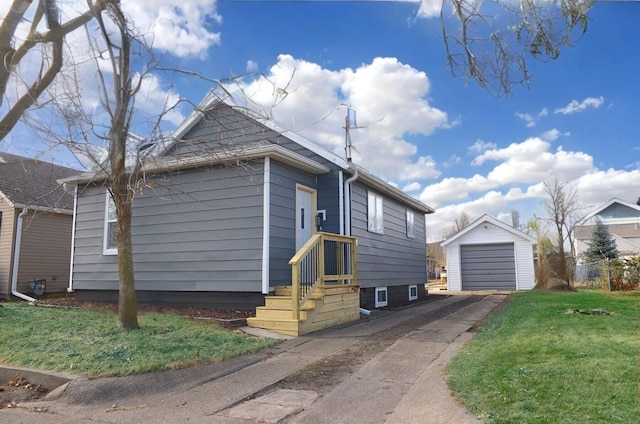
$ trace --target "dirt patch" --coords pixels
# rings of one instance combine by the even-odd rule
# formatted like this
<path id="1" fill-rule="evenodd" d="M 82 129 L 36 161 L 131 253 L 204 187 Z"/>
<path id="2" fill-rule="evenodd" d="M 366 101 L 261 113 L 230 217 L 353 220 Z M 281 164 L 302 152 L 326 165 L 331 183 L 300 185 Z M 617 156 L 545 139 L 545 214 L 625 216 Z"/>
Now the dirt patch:
<path id="1" fill-rule="evenodd" d="M 200 307 L 185 307 L 160 305 L 138 304 L 138 313 L 160 312 L 158 313 L 171 313 L 189 318 L 200 319 L 211 319 L 231 321 L 232 320 L 242 320 L 255 315 L 255 313 L 251 312 Z M 69 297 L 59 297 L 45 298 L 38 301 L 37 305 L 55 307 L 80 308 L 117 312 L 118 305 L 114 303 L 100 302 L 80 301 L 71 296 Z"/>
<path id="2" fill-rule="evenodd" d="M 358 370 L 379 353 L 385 350 L 403 336 L 429 323 L 445 317 L 472 303 L 479 301 L 484 296 L 471 296 L 466 299 L 443 307 L 421 316 L 400 323 L 390 328 L 369 335 L 348 348 L 334 355 L 322 359 L 310 364 L 304 368 L 275 384 L 252 396 L 257 397 L 277 389 L 308 390 L 314 391 L 320 395 L 324 395 Z"/>
<path id="3" fill-rule="evenodd" d="M 21 403 L 35 401 L 44 397 L 49 392 L 48 388 L 41 385 L 33 384 L 21 377 L 16 377 L 0 387 L 0 409 L 7 408 L 14 408 Z"/>

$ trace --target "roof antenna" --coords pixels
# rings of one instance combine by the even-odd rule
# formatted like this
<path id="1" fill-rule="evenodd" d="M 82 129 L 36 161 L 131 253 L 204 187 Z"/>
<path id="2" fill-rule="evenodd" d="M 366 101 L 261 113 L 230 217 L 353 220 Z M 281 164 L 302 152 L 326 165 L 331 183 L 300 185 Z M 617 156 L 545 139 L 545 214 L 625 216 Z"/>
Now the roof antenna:
<path id="1" fill-rule="evenodd" d="M 350 129 L 355 129 L 364 128 L 357 125 L 356 115 L 356 111 L 351 108 L 352 107 L 347 106 L 347 110 L 345 118 L 345 125 L 343 128 L 345 131 L 345 148 L 346 158 L 349 163 L 353 162 L 352 161 L 352 148 L 353 148 L 350 135 Z"/>

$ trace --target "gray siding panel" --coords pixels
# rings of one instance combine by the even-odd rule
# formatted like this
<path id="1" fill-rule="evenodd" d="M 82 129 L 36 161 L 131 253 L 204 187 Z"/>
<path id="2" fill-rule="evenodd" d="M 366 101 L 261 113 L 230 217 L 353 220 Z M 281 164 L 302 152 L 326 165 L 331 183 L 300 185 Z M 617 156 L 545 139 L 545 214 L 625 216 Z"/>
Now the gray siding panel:
<path id="1" fill-rule="evenodd" d="M 291 285 L 291 267 L 288 262 L 295 255 L 295 206 L 296 184 L 301 184 L 317 190 L 316 177 L 272 160 L 271 165 L 270 231 L 270 264 L 269 269 L 270 285 Z"/>
<path id="2" fill-rule="evenodd" d="M 263 188 L 262 162 L 257 162 L 245 167 L 224 167 L 190 170 L 153 178 L 154 186 L 135 198 L 132 232 L 134 247 L 134 269 L 137 290 L 196 291 L 208 290 L 248 292 L 261 290 Z M 105 192 L 103 187 L 86 187 L 79 196 L 74 265 L 74 289 L 117 290 L 117 256 L 102 255 Z"/>
<path id="3" fill-rule="evenodd" d="M 326 221 L 324 221 L 322 231 L 339 234 L 341 233 L 340 224 L 340 203 L 339 205 L 340 182 L 339 171 L 334 171 L 327 174 L 318 176 L 318 197 L 317 204 L 318 210 L 326 210 Z"/>
<path id="4" fill-rule="evenodd" d="M 415 211 L 415 238 L 409 238 L 406 234 L 406 207 L 391 199 L 384 197 L 384 234 L 369 232 L 367 228 L 367 188 L 357 182 L 352 185 L 351 195 L 352 211 L 351 221 L 352 235 L 358 238 L 358 279 L 361 287 L 395 286 L 426 283 L 426 242 L 425 221 L 423 213 Z"/>
<path id="5" fill-rule="evenodd" d="M 461 278 L 462 284 L 462 290 L 516 290 L 516 271 L 515 262 L 514 243 L 500 243 L 500 244 L 460 245 Z"/>

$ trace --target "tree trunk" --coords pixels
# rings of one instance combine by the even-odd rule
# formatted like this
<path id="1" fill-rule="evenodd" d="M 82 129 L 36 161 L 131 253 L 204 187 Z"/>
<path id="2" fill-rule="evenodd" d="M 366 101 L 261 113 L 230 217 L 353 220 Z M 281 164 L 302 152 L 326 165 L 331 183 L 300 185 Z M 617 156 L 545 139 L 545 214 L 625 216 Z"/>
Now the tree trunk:
<path id="1" fill-rule="evenodd" d="M 134 268 L 132 249 L 131 224 L 132 220 L 132 196 L 128 195 L 125 187 L 124 193 L 114 190 L 114 203 L 120 207 L 116 206 L 117 216 L 117 227 L 118 263 L 119 285 L 118 320 L 118 327 L 122 329 L 135 329 L 139 328 L 137 317 L 137 299 L 135 287 Z"/>

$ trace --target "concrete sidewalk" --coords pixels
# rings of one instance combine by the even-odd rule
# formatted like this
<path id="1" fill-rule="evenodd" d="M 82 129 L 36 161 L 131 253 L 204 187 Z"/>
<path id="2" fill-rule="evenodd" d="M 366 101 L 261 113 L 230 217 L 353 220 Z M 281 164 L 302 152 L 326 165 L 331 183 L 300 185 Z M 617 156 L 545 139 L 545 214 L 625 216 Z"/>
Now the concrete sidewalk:
<path id="1" fill-rule="evenodd" d="M 129 377 L 91 380 L 80 379 L 72 381 L 57 401 L 27 405 L 25 410 L 0 410 L 0 421 L 39 423 L 137 423 L 141 422 L 238 423 L 478 423 L 451 395 L 442 376 L 443 366 L 473 334 L 467 331 L 505 300 L 505 295 L 490 294 L 479 296 L 462 295 L 445 297 L 399 310 L 383 311 L 357 323 L 291 339 L 264 353 L 191 369 Z M 453 308 L 452 313 L 406 332 L 326 393 L 304 390 L 278 389 L 277 383 L 308 365 L 345 351 L 362 340 L 405 323 L 420 322 L 425 316 Z M 36 406 L 43 412 L 24 412 Z"/>

